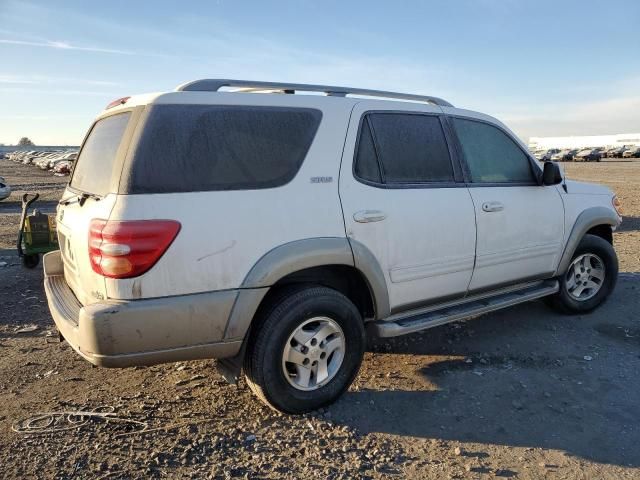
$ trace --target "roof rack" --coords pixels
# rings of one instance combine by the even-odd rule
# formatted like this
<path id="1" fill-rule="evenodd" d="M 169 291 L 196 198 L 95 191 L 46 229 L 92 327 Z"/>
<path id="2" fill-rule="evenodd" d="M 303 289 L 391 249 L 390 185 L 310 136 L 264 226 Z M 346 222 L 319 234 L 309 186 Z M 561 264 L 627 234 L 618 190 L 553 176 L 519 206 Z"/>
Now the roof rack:
<path id="1" fill-rule="evenodd" d="M 347 95 L 357 95 L 386 98 L 432 103 L 439 106 L 452 107 L 454 106 L 448 102 L 438 97 L 365 89 L 324 85 L 302 84 L 227 79 L 202 79 L 185 83 L 176 87 L 175 91 L 218 91 L 224 87 L 236 87 L 241 88 L 245 91 L 277 90 L 292 94 L 298 91 L 303 91 L 322 92 L 329 96 L 335 96 L 344 97 Z"/>

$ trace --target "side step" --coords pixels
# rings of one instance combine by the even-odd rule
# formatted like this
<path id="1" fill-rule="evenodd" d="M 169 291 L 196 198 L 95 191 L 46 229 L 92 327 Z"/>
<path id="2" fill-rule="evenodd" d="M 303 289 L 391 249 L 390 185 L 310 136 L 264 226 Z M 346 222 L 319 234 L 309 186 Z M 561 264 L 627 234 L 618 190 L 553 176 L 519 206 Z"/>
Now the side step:
<path id="1" fill-rule="evenodd" d="M 391 321 L 380 321 L 369 323 L 368 327 L 371 333 L 380 337 L 392 337 L 412 333 L 456 321 L 483 314 L 553 294 L 559 291 L 559 284 L 557 280 L 548 280 L 519 290 L 498 294 L 492 297 L 486 297 L 479 299 L 471 299 L 467 302 L 434 310 L 424 313 L 414 314 L 410 312 L 404 317 Z"/>

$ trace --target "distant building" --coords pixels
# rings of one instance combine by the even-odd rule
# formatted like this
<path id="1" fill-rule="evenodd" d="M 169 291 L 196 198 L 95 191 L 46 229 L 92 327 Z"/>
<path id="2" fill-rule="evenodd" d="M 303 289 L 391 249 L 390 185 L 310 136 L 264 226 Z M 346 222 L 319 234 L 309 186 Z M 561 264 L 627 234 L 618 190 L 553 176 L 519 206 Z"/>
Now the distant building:
<path id="1" fill-rule="evenodd" d="M 628 145 L 633 145 L 640 146 L 640 133 L 630 133 L 628 134 L 585 136 L 551 137 L 531 137 L 529 140 L 529 148 L 533 150 L 539 149 L 566 148 L 570 149 L 575 148 L 602 147 L 612 147 Z"/>

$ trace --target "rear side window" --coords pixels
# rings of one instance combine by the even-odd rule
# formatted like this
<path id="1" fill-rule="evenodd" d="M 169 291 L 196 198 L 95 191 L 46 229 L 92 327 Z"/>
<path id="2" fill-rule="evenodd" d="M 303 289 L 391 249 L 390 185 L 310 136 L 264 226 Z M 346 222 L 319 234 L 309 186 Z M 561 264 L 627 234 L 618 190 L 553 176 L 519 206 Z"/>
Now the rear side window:
<path id="1" fill-rule="evenodd" d="M 104 118 L 95 123 L 88 136 L 77 159 L 70 185 L 72 187 L 82 191 L 103 196 L 109 193 L 112 171 L 117 151 L 119 147 L 132 112 L 126 112 Z"/>
<path id="2" fill-rule="evenodd" d="M 380 168 L 373 140 L 369 120 L 366 116 L 362 124 L 356 157 L 355 170 L 355 174 L 358 178 L 377 183 L 382 183 Z"/>
<path id="3" fill-rule="evenodd" d="M 454 181 L 453 169 L 444 133 L 438 116 L 397 113 L 375 113 L 366 115 L 362 123 L 354 172 L 356 176 L 364 180 L 389 184 L 410 184 Z"/>
<path id="4" fill-rule="evenodd" d="M 457 118 L 453 118 L 453 123 L 463 151 L 466 162 L 470 170 L 472 182 L 485 183 L 528 183 L 535 182 L 528 157 L 516 143 L 500 129 L 486 123 Z"/>
<path id="5" fill-rule="evenodd" d="M 316 133 L 321 117 L 321 112 L 312 109 L 195 105 L 162 105 L 153 107 L 135 153 L 132 164 L 124 175 L 125 189 L 128 193 L 159 193 L 272 188 L 284 185 L 294 178 L 302 164 Z"/>

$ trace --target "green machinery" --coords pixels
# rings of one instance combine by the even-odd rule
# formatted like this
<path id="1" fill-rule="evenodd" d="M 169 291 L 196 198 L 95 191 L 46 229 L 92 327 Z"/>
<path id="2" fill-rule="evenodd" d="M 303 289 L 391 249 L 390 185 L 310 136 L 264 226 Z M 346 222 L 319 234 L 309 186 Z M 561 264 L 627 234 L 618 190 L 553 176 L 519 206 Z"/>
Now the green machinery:
<path id="1" fill-rule="evenodd" d="M 39 198 L 39 194 L 33 194 L 25 193 L 22 198 L 22 211 L 17 242 L 17 251 L 22 260 L 23 265 L 28 268 L 34 268 L 38 265 L 40 254 L 42 254 L 59 249 L 57 238 L 57 234 L 55 220 L 55 215 L 50 216 L 42 213 L 36 208 L 29 216 L 28 211 L 29 207 Z M 32 198 L 28 198 L 31 194 Z"/>

